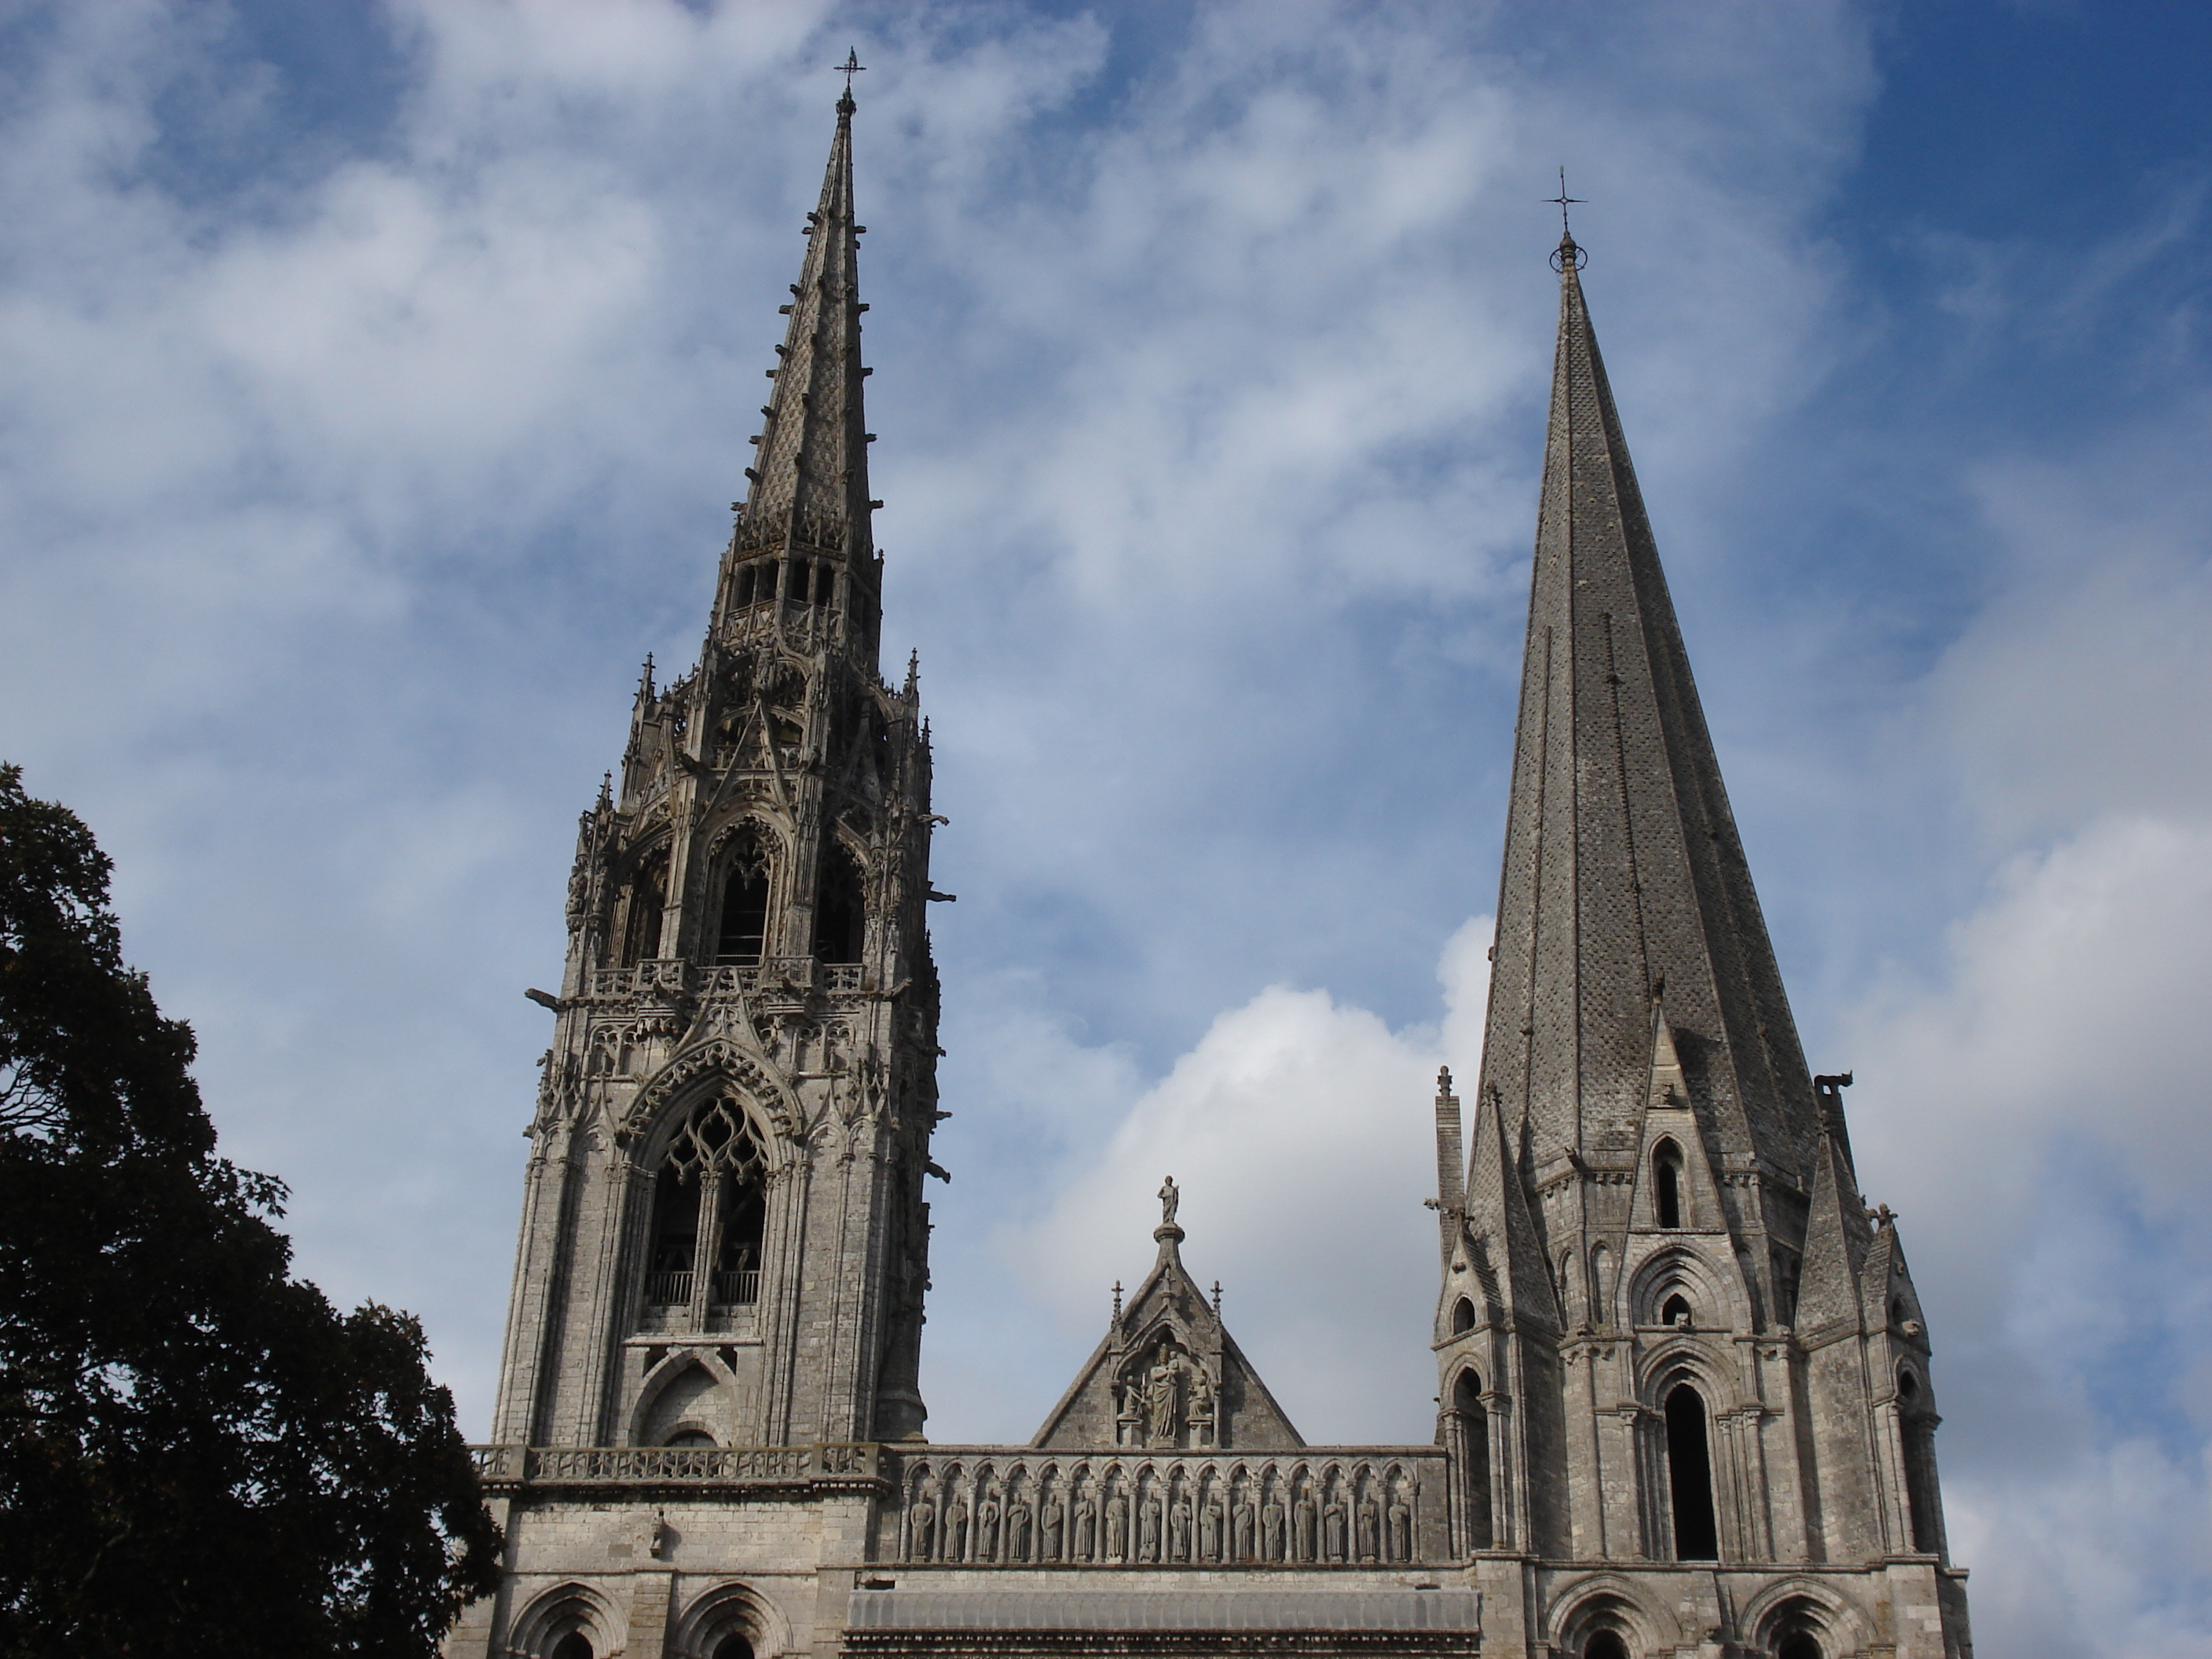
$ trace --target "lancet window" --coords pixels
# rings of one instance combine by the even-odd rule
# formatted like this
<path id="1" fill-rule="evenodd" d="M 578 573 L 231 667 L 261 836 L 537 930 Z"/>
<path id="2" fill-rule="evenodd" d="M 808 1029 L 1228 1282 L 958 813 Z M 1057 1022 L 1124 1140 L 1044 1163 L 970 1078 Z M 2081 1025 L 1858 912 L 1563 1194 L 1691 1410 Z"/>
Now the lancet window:
<path id="1" fill-rule="evenodd" d="M 1702 1396 L 1694 1387 L 1686 1382 L 1673 1388 L 1665 1401 L 1667 1455 L 1676 1559 L 1709 1560 L 1717 1559 L 1717 1531 L 1712 1487 L 1706 1408 Z"/>
<path id="2" fill-rule="evenodd" d="M 1656 1224 L 1662 1229 L 1674 1229 L 1684 1226 L 1683 1162 L 1680 1149 L 1670 1139 L 1661 1141 L 1651 1154 Z"/>
<path id="3" fill-rule="evenodd" d="M 866 912 L 864 877 L 851 852 L 833 840 L 825 849 L 816 915 L 815 956 L 826 963 L 855 963 L 861 960 L 864 947 Z"/>
<path id="4" fill-rule="evenodd" d="M 733 836 L 726 854 L 721 909 L 715 953 L 717 962 L 747 964 L 758 963 L 763 955 L 770 904 L 771 866 L 763 835 L 749 823 Z"/>
<path id="5" fill-rule="evenodd" d="M 641 1300 L 664 1322 L 688 1314 L 694 1325 L 703 1323 L 710 1308 L 754 1304 L 759 1297 L 759 1270 L 765 1220 L 765 1188 L 761 1146 L 741 1102 L 720 1095 L 694 1107 L 672 1142 L 655 1175 L 652 1231 Z"/>
<path id="6" fill-rule="evenodd" d="M 1917 1553 L 1941 1553 L 1940 1500 L 1936 1480 L 1933 1437 L 1935 1420 L 1926 1404 L 1917 1376 L 1908 1367 L 1900 1366 L 1897 1378 L 1899 1421 L 1912 1547 Z"/>
<path id="7" fill-rule="evenodd" d="M 1482 1401 L 1480 1379 L 1474 1370 L 1462 1370 L 1454 1385 L 1449 1427 L 1457 1443 L 1455 1462 L 1465 1473 L 1464 1502 L 1467 1547 L 1472 1550 L 1492 1547 L 1494 1529 L 1491 1493 L 1490 1437 L 1487 1412 Z"/>
<path id="8" fill-rule="evenodd" d="M 658 956 L 665 904 L 667 861 L 665 852 L 650 855 L 639 868 L 629 888 L 623 935 L 622 965 L 628 966 Z"/>

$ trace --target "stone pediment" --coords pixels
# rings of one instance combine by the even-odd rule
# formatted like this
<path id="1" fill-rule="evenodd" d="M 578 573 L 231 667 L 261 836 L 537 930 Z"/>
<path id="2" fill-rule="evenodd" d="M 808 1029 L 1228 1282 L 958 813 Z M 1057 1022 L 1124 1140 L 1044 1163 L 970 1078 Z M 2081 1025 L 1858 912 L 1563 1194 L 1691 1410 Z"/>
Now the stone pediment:
<path id="1" fill-rule="evenodd" d="M 1213 1302 L 1185 1270 L 1178 1254 L 1184 1231 L 1170 1220 L 1154 1232 L 1160 1251 L 1154 1269 L 1124 1306 L 1118 1295 L 1109 1332 L 1030 1444 L 1045 1449 L 1130 1448 L 1297 1449 L 1306 1444 L 1227 1332 Z"/>

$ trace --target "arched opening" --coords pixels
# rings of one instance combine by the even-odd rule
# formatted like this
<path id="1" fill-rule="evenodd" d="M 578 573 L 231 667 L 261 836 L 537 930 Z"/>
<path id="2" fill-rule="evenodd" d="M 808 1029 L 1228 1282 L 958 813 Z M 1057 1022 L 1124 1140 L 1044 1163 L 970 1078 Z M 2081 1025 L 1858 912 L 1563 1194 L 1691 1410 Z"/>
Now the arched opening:
<path id="1" fill-rule="evenodd" d="M 713 1650 L 713 1659 L 754 1659 L 754 1649 L 746 1637 L 740 1633 L 732 1633 L 722 1638 Z"/>
<path id="2" fill-rule="evenodd" d="M 696 1263 L 701 1191 L 696 1182 L 684 1179 L 683 1171 L 665 1164 L 656 1176 L 651 1248 L 645 1285 L 645 1301 L 652 1307 L 686 1306 L 692 1298 L 692 1273 Z"/>
<path id="3" fill-rule="evenodd" d="M 1897 1376 L 1897 1393 L 1901 1450 L 1904 1457 L 1908 1516 L 1913 1549 L 1919 1553 L 1941 1554 L 1942 1548 L 1940 1498 L 1936 1475 L 1933 1443 L 1934 1417 L 1926 1407 L 1919 1378 L 1909 1366 L 1899 1366 Z"/>
<path id="4" fill-rule="evenodd" d="M 864 878 L 851 852 L 833 839 L 824 851 L 821 883 L 816 912 L 815 955 L 825 963 L 858 963 L 862 958 L 866 917 Z"/>
<path id="5" fill-rule="evenodd" d="M 1775 1650 L 1777 1659 L 1825 1659 L 1823 1650 L 1817 1638 L 1809 1632 L 1799 1630 L 1783 1636 Z"/>
<path id="6" fill-rule="evenodd" d="M 1624 1640 L 1617 1632 L 1607 1629 L 1596 1631 L 1584 1642 L 1582 1651 L 1583 1659 L 1630 1659 L 1629 1651 Z"/>
<path id="7" fill-rule="evenodd" d="M 717 962 L 744 964 L 758 963 L 763 953 L 769 905 L 769 862 L 759 833 L 748 825 L 732 840 L 726 872 L 722 908 L 715 954 Z"/>
<path id="8" fill-rule="evenodd" d="M 1455 1302 L 1451 1316 L 1451 1330 L 1454 1334 L 1462 1334 L 1474 1328 L 1476 1322 L 1475 1310 L 1470 1299 L 1462 1296 Z"/>
<path id="9" fill-rule="evenodd" d="M 1680 1293 L 1674 1293 L 1666 1297 L 1661 1310 L 1661 1323 L 1669 1326 L 1688 1327 L 1692 1322 L 1692 1309 L 1687 1298 Z"/>
<path id="10" fill-rule="evenodd" d="M 1676 1559 L 1685 1560 L 1717 1559 L 1717 1539 L 1705 1405 L 1697 1389 L 1685 1382 L 1669 1392 L 1665 1403 L 1668 1459 Z"/>
<path id="11" fill-rule="evenodd" d="M 672 1435 L 663 1443 L 669 1448 L 711 1448 L 718 1444 L 712 1436 L 701 1430 L 687 1429 Z"/>
<path id="12" fill-rule="evenodd" d="M 1656 1225 L 1665 1229 L 1680 1228 L 1683 1224 L 1682 1154 L 1672 1140 L 1662 1140 L 1655 1149 L 1652 1157 Z"/>
<path id="13" fill-rule="evenodd" d="M 550 1659 L 594 1659 L 592 1646 L 587 1637 L 580 1630 L 566 1634 L 551 1650 Z"/>
<path id="14" fill-rule="evenodd" d="M 720 1096 L 701 1102 L 673 1139 L 655 1177 L 652 1241 L 646 1275 L 644 1302 L 653 1309 L 743 1305 L 757 1302 L 761 1254 L 765 1226 L 765 1185 L 760 1147 L 743 1105 L 734 1098 Z"/>
<path id="15" fill-rule="evenodd" d="M 664 853 L 653 855 L 639 869 L 629 887 L 622 951 L 622 965 L 628 966 L 658 957 L 665 905 L 667 859 Z"/>
<path id="16" fill-rule="evenodd" d="M 1494 1540 L 1487 1413 L 1481 1399 L 1481 1382 L 1474 1370 L 1462 1370 L 1455 1383 L 1452 1396 L 1452 1427 L 1458 1442 L 1458 1460 L 1464 1472 L 1469 1549 L 1492 1548 Z"/>

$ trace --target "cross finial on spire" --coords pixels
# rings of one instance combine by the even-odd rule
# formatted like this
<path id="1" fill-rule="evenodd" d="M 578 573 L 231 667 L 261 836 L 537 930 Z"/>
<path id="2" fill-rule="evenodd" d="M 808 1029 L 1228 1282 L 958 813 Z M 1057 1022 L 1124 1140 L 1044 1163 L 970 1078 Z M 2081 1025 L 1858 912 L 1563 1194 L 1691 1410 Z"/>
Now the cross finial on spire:
<path id="1" fill-rule="evenodd" d="M 1582 204 L 1584 198 L 1574 198 L 1567 194 L 1564 166 L 1559 168 L 1559 194 L 1554 198 L 1544 198 L 1547 204 L 1559 205 L 1561 209 L 1562 224 L 1562 240 L 1552 256 L 1553 268 L 1564 273 L 1570 263 L 1578 270 L 1586 261 L 1587 256 L 1574 241 L 1570 228 L 1568 209 L 1571 204 Z"/>
<path id="2" fill-rule="evenodd" d="M 858 64 L 856 48 L 848 48 L 848 57 L 844 64 L 835 67 L 836 71 L 843 74 L 846 78 L 845 90 L 838 106 L 841 113 L 850 113 L 856 106 L 852 96 L 853 76 L 866 70 L 866 66 Z"/>

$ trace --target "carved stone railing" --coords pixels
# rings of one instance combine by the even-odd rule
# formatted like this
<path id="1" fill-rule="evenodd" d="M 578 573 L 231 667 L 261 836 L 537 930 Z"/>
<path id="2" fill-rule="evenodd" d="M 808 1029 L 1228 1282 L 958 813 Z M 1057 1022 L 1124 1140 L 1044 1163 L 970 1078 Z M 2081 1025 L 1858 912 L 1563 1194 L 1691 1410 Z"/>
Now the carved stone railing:
<path id="1" fill-rule="evenodd" d="M 529 1486 L 605 1488 L 669 1485 L 707 1487 L 790 1486 L 879 1480 L 880 1448 L 868 1443 L 830 1443 L 787 1447 L 744 1447 L 527 1448 L 513 1445 L 476 1446 L 470 1450 L 478 1474 L 488 1486 L 500 1489 Z"/>
<path id="2" fill-rule="evenodd" d="M 680 959 L 653 959 L 625 967 L 592 969 L 588 978 L 587 994 L 595 999 L 622 999 L 651 994 L 665 998 L 744 995 L 772 999 L 781 996 L 804 997 L 817 988 L 836 994 L 866 992 L 866 971 L 860 964 L 823 964 L 811 957 L 773 957 L 757 964 L 696 964 Z"/>
<path id="3" fill-rule="evenodd" d="M 901 1448 L 890 1455 L 896 1516 L 886 1518 L 885 1555 L 912 1562 L 985 1562 L 1000 1565 L 1394 1564 L 1449 1558 L 1448 1462 L 1441 1448 L 1425 1447 L 1317 1448 L 1292 1452 L 1153 1451 L 1048 1452 L 986 1447 Z"/>

